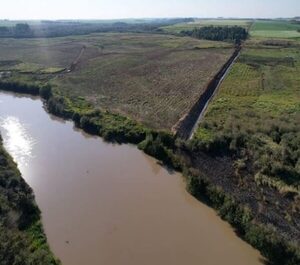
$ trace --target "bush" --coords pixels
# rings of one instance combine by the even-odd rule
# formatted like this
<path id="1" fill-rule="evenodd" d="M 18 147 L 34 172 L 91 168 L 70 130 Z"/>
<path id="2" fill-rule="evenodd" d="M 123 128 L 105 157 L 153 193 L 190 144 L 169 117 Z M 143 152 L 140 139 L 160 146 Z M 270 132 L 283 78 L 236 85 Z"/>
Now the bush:
<path id="1" fill-rule="evenodd" d="M 201 176 L 192 175 L 188 171 L 187 180 L 187 188 L 190 193 L 197 198 L 205 201 L 217 210 L 221 217 L 229 222 L 236 228 L 238 232 L 246 241 L 259 250 L 260 250 L 263 255 L 268 258 L 270 264 L 279 265 L 296 265 L 300 264 L 300 256 L 299 249 L 290 243 L 285 241 L 272 229 L 264 225 L 259 225 L 254 223 L 251 211 L 247 207 L 242 208 L 234 199 L 226 194 L 222 189 L 209 184 L 208 180 Z"/>
<path id="2" fill-rule="evenodd" d="M 46 86 L 41 87 L 39 91 L 40 96 L 44 99 L 48 100 L 52 95 L 51 85 L 50 87 L 50 85 L 46 85 Z"/>
<path id="3" fill-rule="evenodd" d="M 0 86 L 2 90 L 5 90 L 19 93 L 23 93 L 33 95 L 39 95 L 39 86 L 38 86 L 31 84 L 27 84 L 16 82 L 6 82 L 0 81 Z"/>

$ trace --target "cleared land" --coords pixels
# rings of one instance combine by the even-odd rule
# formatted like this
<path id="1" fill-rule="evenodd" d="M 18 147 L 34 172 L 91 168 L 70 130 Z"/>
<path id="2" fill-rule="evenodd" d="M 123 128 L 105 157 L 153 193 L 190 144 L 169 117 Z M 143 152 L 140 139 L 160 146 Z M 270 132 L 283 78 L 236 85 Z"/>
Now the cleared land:
<path id="1" fill-rule="evenodd" d="M 0 52 L 0 69 L 13 71 L 13 79 L 50 79 L 52 85 L 64 95 L 71 97 L 82 97 L 98 108 L 123 114 L 140 121 L 152 128 L 169 129 L 187 112 L 203 91 L 209 81 L 222 66 L 234 51 L 232 45 L 227 43 L 198 40 L 187 37 L 179 37 L 167 35 L 147 34 L 120 34 L 108 33 L 83 36 L 48 39 L 18 40 L 7 40 L 1 41 Z M 74 70 L 70 72 L 57 75 L 47 75 L 47 73 L 69 67 L 81 51 L 82 47 L 85 48 Z M 26 72 L 31 74 L 26 76 Z"/>
<path id="2" fill-rule="evenodd" d="M 195 19 L 195 21 L 194 22 L 180 23 L 173 25 L 162 27 L 161 28 L 163 31 L 171 33 L 179 33 L 184 30 L 193 30 L 194 28 L 198 28 L 208 26 L 239 26 L 247 28 L 249 28 L 252 22 L 252 20 L 224 19 Z"/>
<path id="3" fill-rule="evenodd" d="M 0 44 L 0 70 L 17 70 L 15 71 L 38 73 L 38 71 L 46 70 L 50 68 L 58 68 L 60 69 L 69 66 L 76 57 L 83 45 L 80 41 L 76 41 L 72 38 L 50 38 L 46 39 L 1 39 Z"/>

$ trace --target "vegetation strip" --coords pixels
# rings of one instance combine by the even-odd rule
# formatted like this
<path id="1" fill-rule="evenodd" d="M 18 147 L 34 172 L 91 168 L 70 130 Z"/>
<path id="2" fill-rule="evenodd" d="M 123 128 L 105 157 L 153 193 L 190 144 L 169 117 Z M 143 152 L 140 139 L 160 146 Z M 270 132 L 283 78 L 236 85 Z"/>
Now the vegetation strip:
<path id="1" fill-rule="evenodd" d="M 42 38 L 58 37 L 72 35 L 81 35 L 93 33 L 106 32 L 156 32 L 158 33 L 162 31 L 160 27 L 176 24 L 176 23 L 194 21 L 190 18 L 178 18 L 172 19 L 138 19 L 134 20 L 126 19 L 120 22 L 119 20 L 105 22 L 100 20 L 93 23 L 87 23 L 75 22 L 71 20 L 67 21 L 50 21 L 44 20 L 37 22 L 21 23 L 17 23 L 13 21 L 8 21 L 7 26 L 5 22 L 3 26 L 0 20 L 0 38 Z"/>

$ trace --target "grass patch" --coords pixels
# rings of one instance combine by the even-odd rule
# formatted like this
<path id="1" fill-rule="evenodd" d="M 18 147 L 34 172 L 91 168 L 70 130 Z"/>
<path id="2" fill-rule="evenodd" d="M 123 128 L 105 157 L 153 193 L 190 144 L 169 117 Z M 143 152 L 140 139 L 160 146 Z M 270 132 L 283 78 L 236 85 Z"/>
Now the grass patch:
<path id="1" fill-rule="evenodd" d="M 47 68 L 40 70 L 41 73 L 46 74 L 54 74 L 59 73 L 65 70 L 65 68 L 59 67 L 51 67 Z"/>
<path id="2" fill-rule="evenodd" d="M 255 22 L 253 26 L 251 27 L 251 31 L 250 33 L 252 37 L 257 38 L 270 38 L 289 39 L 300 38 L 300 33 L 297 31 L 300 29 L 300 25 L 298 24 L 292 23 L 291 21 L 273 20 L 268 20 L 264 21 L 260 20 Z"/>
<path id="3" fill-rule="evenodd" d="M 195 28 L 199 28 L 207 26 L 240 26 L 248 29 L 252 22 L 251 20 L 227 19 L 195 19 L 195 21 L 193 22 L 180 23 L 168 26 L 162 27 L 161 28 L 163 31 L 174 34 L 179 33 L 182 31 L 187 31 L 192 30 Z"/>

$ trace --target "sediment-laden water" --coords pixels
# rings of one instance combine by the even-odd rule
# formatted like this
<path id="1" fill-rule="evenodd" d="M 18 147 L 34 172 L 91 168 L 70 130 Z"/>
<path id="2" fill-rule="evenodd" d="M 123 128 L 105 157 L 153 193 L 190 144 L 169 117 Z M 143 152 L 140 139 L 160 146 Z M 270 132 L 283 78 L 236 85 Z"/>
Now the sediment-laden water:
<path id="1" fill-rule="evenodd" d="M 40 100 L 16 95 L 0 93 L 0 127 L 5 146 L 17 163 L 25 179 L 33 189 L 36 196 L 36 200 L 42 212 L 43 222 L 50 246 L 57 257 L 61 259 L 63 265 L 151 265 L 185 265 L 252 265 L 261 264 L 259 253 L 236 236 L 232 228 L 218 217 L 214 211 L 196 200 L 186 192 L 182 178 L 178 173 L 170 172 L 161 166 L 153 159 L 145 155 L 132 145 L 114 145 L 103 142 L 101 138 L 89 136 L 74 128 L 72 123 L 57 119 L 46 113 Z"/>

